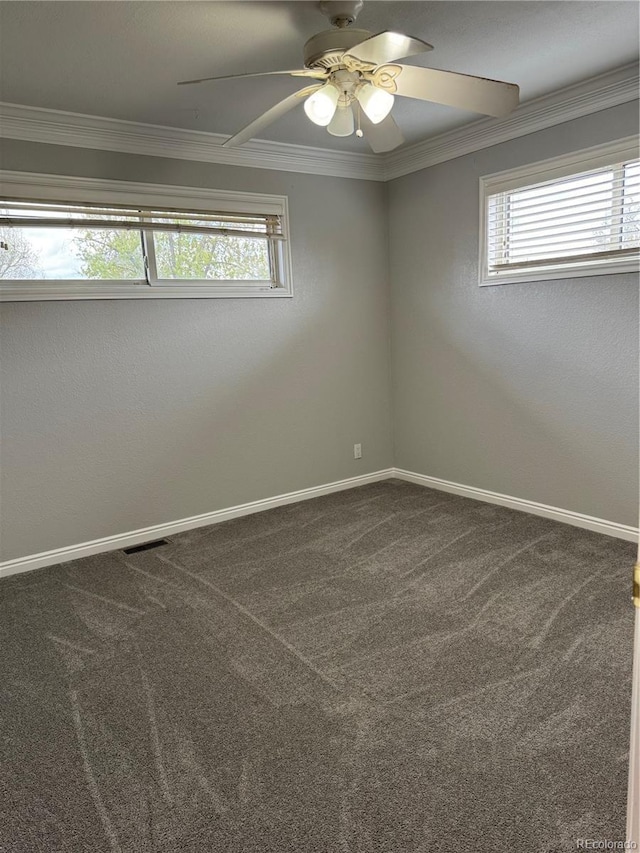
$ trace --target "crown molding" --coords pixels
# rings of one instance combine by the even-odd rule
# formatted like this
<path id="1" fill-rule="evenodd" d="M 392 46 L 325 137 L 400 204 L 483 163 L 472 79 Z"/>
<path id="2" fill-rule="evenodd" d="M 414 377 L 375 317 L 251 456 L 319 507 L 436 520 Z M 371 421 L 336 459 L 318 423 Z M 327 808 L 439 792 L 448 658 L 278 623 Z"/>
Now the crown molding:
<path id="1" fill-rule="evenodd" d="M 128 121 L 0 102 L 0 137 L 66 146 L 122 152 L 235 166 L 277 170 L 364 180 L 386 181 L 546 128 L 637 99 L 639 94 L 638 65 L 631 64 L 524 103 L 505 119 L 482 119 L 435 136 L 387 155 L 363 154 L 261 140 L 254 140 L 239 148 L 224 148 L 225 135 Z"/>
<path id="2" fill-rule="evenodd" d="M 385 179 L 389 180 L 528 134 L 624 103 L 638 99 L 639 95 L 638 65 L 634 63 L 556 91 L 550 94 L 526 102 L 504 119 L 483 119 L 427 139 L 386 156 L 385 163 Z"/>
<path id="3" fill-rule="evenodd" d="M 25 141 L 197 161 L 235 166 L 288 171 L 301 173 L 367 180 L 385 180 L 379 156 L 372 154 L 363 154 L 261 140 L 254 140 L 240 147 L 226 148 L 222 146 L 228 135 L 141 123 L 9 103 L 0 102 L 0 136 Z"/>

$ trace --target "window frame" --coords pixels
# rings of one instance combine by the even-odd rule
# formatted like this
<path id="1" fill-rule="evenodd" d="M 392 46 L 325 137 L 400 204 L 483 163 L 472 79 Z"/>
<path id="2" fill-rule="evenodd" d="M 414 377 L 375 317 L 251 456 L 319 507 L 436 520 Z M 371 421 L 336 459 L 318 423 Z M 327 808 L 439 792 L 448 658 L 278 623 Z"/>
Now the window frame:
<path id="1" fill-rule="evenodd" d="M 542 268 L 491 274 L 488 268 L 489 245 L 488 236 L 488 211 L 489 197 L 500 192 L 513 191 L 547 181 L 564 179 L 576 174 L 609 166 L 625 160 L 638 158 L 640 137 L 635 135 L 615 141 L 484 176 L 479 178 L 479 239 L 478 284 L 482 286 L 491 286 L 539 281 L 565 280 L 569 278 L 639 272 L 639 262 L 637 257 L 606 258 L 569 265 L 559 263 Z"/>
<path id="2" fill-rule="evenodd" d="M 288 207 L 288 197 L 283 195 L 262 194 L 202 188 L 0 170 L 0 194 L 16 199 L 108 204 L 137 205 L 210 212 L 272 214 L 281 216 L 284 239 L 267 240 L 275 282 L 151 279 L 131 280 L 127 281 L 31 279 L 0 280 L 0 302 L 124 299 L 251 298 L 287 298 L 293 296 Z"/>

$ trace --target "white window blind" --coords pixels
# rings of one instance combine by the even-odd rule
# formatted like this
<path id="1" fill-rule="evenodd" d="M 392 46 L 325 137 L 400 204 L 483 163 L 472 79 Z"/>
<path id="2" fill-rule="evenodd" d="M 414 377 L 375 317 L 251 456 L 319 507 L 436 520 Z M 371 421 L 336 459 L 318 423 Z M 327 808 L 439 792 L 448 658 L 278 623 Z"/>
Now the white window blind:
<path id="1" fill-rule="evenodd" d="M 567 273 L 587 275 L 596 271 L 632 270 L 640 254 L 640 161 L 636 155 L 589 169 L 571 168 L 569 164 L 551 179 L 532 182 L 522 176 L 517 182 L 505 180 L 506 188 L 494 192 L 487 186 L 484 198 L 484 284 L 533 278 L 560 278 Z"/>
<path id="2" fill-rule="evenodd" d="M 59 228 L 166 231 L 254 238 L 284 238 L 281 217 L 274 214 L 257 215 L 203 211 L 168 210 L 140 207 L 109 206 L 87 203 L 80 205 L 61 203 L 7 199 L 0 199 L 0 227 Z"/>

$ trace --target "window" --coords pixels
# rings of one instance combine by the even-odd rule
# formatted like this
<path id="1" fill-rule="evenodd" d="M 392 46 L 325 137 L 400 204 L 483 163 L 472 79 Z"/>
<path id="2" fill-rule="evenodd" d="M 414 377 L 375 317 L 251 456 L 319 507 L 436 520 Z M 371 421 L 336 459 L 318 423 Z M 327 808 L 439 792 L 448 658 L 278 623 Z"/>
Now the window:
<path id="1" fill-rule="evenodd" d="M 3 173 L 0 200 L 0 295 L 3 300 L 249 296 L 291 296 L 285 198 L 203 190 L 10 173 Z"/>
<path id="2" fill-rule="evenodd" d="M 481 234 L 480 285 L 635 271 L 640 257 L 640 163 L 636 138 L 511 171 L 481 179 Z"/>

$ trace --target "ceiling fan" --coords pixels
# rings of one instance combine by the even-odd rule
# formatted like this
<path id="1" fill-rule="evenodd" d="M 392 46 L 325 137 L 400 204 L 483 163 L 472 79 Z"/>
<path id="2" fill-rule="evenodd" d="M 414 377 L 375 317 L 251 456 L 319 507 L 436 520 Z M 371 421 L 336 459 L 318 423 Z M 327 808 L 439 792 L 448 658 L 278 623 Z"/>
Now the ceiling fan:
<path id="1" fill-rule="evenodd" d="M 335 136 L 363 136 L 373 151 L 379 153 L 393 150 L 405 141 L 391 114 L 395 95 L 432 102 L 494 116 L 505 116 L 518 105 L 519 89 L 518 85 L 447 71 L 399 64 L 395 61 L 432 50 L 432 46 L 420 39 L 388 30 L 377 34 L 351 27 L 363 5 L 363 0 L 328 0 L 318 5 L 335 27 L 311 37 L 304 46 L 304 69 L 250 73 L 183 81 L 177 85 L 188 85 L 220 80 L 277 75 L 307 78 L 319 81 L 288 96 L 223 143 L 224 147 L 239 146 L 256 136 L 268 126 L 302 103 L 309 119 Z"/>

